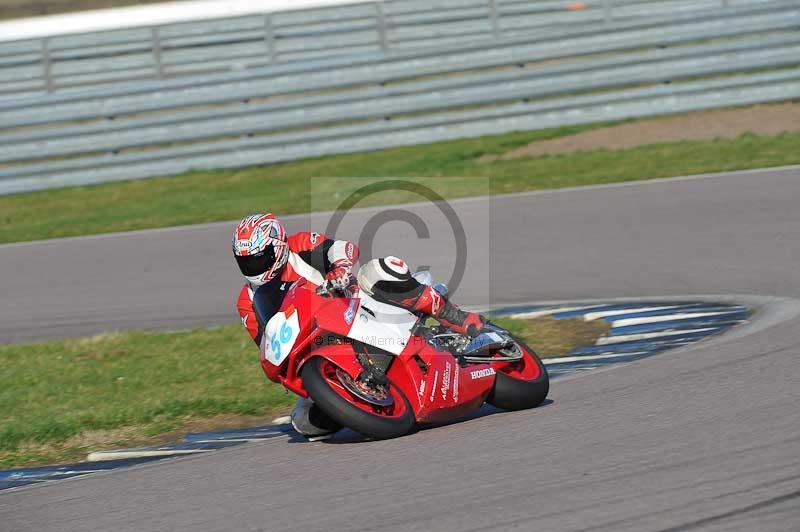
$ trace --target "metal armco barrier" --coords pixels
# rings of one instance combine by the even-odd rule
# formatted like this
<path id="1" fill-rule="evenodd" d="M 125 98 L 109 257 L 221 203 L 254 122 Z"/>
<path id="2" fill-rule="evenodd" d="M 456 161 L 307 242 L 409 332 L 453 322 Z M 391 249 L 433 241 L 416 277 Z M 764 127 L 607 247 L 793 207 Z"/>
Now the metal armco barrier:
<path id="1" fill-rule="evenodd" d="M 423 46 L 424 38 L 409 39 L 404 48 L 395 48 L 395 36 L 378 43 L 379 51 L 292 62 L 277 62 L 243 70 L 161 79 L 148 79 L 59 90 L 51 94 L 20 94 L 0 96 L 0 193 L 166 175 L 198 168 L 228 168 L 505 132 L 795 98 L 800 97 L 800 8 L 796 1 L 764 0 L 705 3 L 638 2 L 598 3 L 599 22 L 566 28 L 542 28 L 514 33 L 501 14 L 554 6 L 555 2 L 489 2 L 445 0 L 350 5 L 320 12 L 328 18 L 308 20 L 304 31 L 313 32 L 317 23 L 328 30 L 337 19 L 351 21 L 352 12 L 371 6 L 413 22 L 426 20 L 428 34 L 442 37 L 436 46 Z M 457 28 L 471 28 L 478 13 L 466 4 L 483 8 L 491 19 L 484 38 L 453 37 Z M 675 5 L 676 11 L 666 18 L 640 16 L 648 6 Z M 285 14 L 300 27 L 300 14 Z"/>
<path id="2" fill-rule="evenodd" d="M 769 0 L 585 0 L 582 9 L 568 10 L 566 2 L 559 0 L 440 0 L 432 2 L 413 0 L 390 0 L 268 14 L 74 35 L 67 35 L 13 42 L 0 42 L 0 95 L 28 91 L 59 91 L 65 88 L 143 79 L 162 79 L 204 73 L 237 71 L 262 66 L 363 54 L 379 54 L 446 45 L 456 42 L 488 40 L 539 31 L 568 30 L 583 25 L 598 27 L 616 22 L 635 20 L 653 20 L 748 4 L 767 4 Z"/>

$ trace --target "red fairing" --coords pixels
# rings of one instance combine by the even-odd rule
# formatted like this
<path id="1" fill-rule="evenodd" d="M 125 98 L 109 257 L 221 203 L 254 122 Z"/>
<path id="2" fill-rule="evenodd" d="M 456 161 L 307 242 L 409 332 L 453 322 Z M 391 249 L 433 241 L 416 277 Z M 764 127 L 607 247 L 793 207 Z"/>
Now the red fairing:
<path id="1" fill-rule="evenodd" d="M 417 422 L 439 422 L 459 417 L 478 409 L 493 388 L 495 370 L 487 364 L 473 364 L 463 369 L 450 353 L 438 351 L 420 336 L 411 336 L 404 348 L 390 368 L 387 377 L 408 398 Z M 262 342 L 262 367 L 267 377 L 301 396 L 307 396 L 300 375 L 301 367 L 313 357 L 320 356 L 356 379 L 363 369 L 359 363 L 351 340 L 346 337 L 352 325 L 346 317 L 351 306 L 357 307 L 359 298 L 321 297 L 315 293 L 316 285 L 302 279 L 288 291 L 280 311 L 285 316 L 297 316 L 299 332 L 288 356 L 277 366 L 266 358 L 264 346 L 271 341 L 268 332 Z"/>
<path id="2" fill-rule="evenodd" d="M 343 342 L 339 344 L 335 344 L 319 347 L 313 347 L 313 355 L 322 357 L 330 361 L 354 378 L 358 377 L 363 368 L 354 355 L 351 344 Z M 287 377 L 283 380 L 282 384 L 290 390 L 304 397 L 309 396 L 304 388 L 300 376 L 300 372 L 303 365 L 312 357 L 307 357 L 295 361 L 290 369 L 287 373 Z M 322 330 L 317 330 L 317 333 L 323 334 Z"/>
<path id="3" fill-rule="evenodd" d="M 403 390 L 410 401 L 418 422 L 441 422 L 460 417 L 474 411 L 484 403 L 493 386 L 495 373 L 489 365 L 471 365 L 465 368 L 460 366 L 452 355 L 436 351 L 430 348 L 421 350 L 413 357 L 418 357 L 427 366 L 427 371 L 423 373 L 418 363 L 411 357 L 406 357 L 402 353 L 400 358 L 408 361 L 403 364 L 393 364 L 388 374 L 389 379 Z"/>
<path id="4" fill-rule="evenodd" d="M 253 340 L 257 340 L 258 332 L 258 325 L 252 302 L 253 293 L 248 284 L 244 283 L 237 300 L 237 311 L 245 327 Z M 288 237 L 287 241 L 290 252 L 297 253 L 314 250 L 328 239 L 324 234 L 313 232 L 299 232 Z M 341 245 L 335 246 L 336 251 L 343 250 L 331 261 L 334 266 L 352 266 L 357 260 L 359 256 L 359 248 L 351 242 L 341 241 Z M 281 280 L 287 282 L 295 282 L 303 277 L 293 269 L 288 263 L 281 274 Z M 268 219 L 273 215 L 266 215 Z M 328 272 L 320 272 L 325 274 Z"/>
<path id="5" fill-rule="evenodd" d="M 266 377 L 303 397 L 309 397 L 306 383 L 314 395 L 313 399 L 331 417 L 369 436 L 381 438 L 407 434 L 417 422 L 443 422 L 457 419 L 477 410 L 488 399 L 502 408 L 519 409 L 540 404 L 547 392 L 547 372 L 533 351 L 517 341 L 521 357 L 509 357 L 504 350 L 459 360 L 443 346 L 441 330 L 420 325 L 420 316 L 430 315 L 450 317 L 466 322 L 465 315 L 434 291 L 426 289 L 413 301 L 420 314 L 399 312 L 360 292 L 358 287 L 348 288 L 346 297 L 324 290 L 308 279 L 299 278 L 289 285 L 279 284 L 285 294 L 280 307 L 267 324 L 260 343 L 261 364 Z M 392 356 L 382 397 L 368 394 L 373 384 L 365 378 L 359 354 L 376 354 L 375 347 Z M 238 308 L 251 337 L 259 334 L 251 302 L 252 292 L 245 287 L 240 295 Z M 327 262 L 331 262 L 331 254 L 357 255 L 357 250 L 348 251 L 345 241 L 326 245 Z M 365 413 L 383 423 L 370 435 L 368 425 L 362 423 Z M 311 246 L 315 234 L 306 233 L 296 239 L 295 246 Z M 288 266 L 284 275 L 296 275 Z M 386 426 L 400 427 L 387 433 Z M 309 277 L 318 278 L 316 272 L 309 272 Z M 347 409 L 356 415 L 345 416 Z"/>
<path id="6" fill-rule="evenodd" d="M 295 353 L 310 353 L 328 356 L 346 354 L 345 358 L 341 360 L 341 366 L 344 370 L 358 368 L 353 377 L 357 376 L 361 368 L 353 352 L 351 345 L 337 340 L 347 333 L 349 326 L 342 329 L 335 327 L 323 328 L 319 327 L 319 321 L 325 321 L 325 316 L 335 316 L 342 322 L 342 313 L 346 310 L 349 301 L 342 298 L 325 298 L 317 296 L 314 291 L 317 287 L 312 283 L 302 279 L 290 288 L 279 311 L 285 314 L 294 309 L 297 315 L 300 332 L 289 356 L 279 367 L 266 360 L 264 342 L 269 341 L 266 334 L 261 346 L 261 365 L 267 377 L 274 382 L 280 382 L 289 389 L 302 396 L 307 396 L 299 377 L 300 368 L 307 358 L 295 356 Z"/>

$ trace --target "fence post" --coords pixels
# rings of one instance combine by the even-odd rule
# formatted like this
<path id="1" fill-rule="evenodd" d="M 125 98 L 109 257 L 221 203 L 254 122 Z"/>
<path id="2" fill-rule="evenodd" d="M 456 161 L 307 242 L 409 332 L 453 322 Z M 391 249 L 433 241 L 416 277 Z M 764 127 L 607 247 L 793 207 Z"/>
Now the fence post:
<path id="1" fill-rule="evenodd" d="M 52 72 L 52 61 L 50 53 L 49 38 L 46 37 L 42 39 L 42 64 L 45 88 L 48 93 L 54 92 L 54 82 Z"/>
<path id="2" fill-rule="evenodd" d="M 389 46 L 387 31 L 387 26 L 383 3 L 383 0 L 378 0 L 375 4 L 377 19 L 377 26 L 379 46 L 383 52 L 388 52 Z"/>
<path id="3" fill-rule="evenodd" d="M 157 76 L 162 79 L 164 78 L 164 67 L 162 59 L 162 45 L 159 28 L 157 27 L 151 27 L 152 52 L 155 60 Z"/>
<path id="4" fill-rule="evenodd" d="M 495 38 L 499 37 L 499 28 L 498 11 L 497 0 L 489 0 L 490 19 L 491 29 L 492 33 Z"/>
<path id="5" fill-rule="evenodd" d="M 265 40 L 269 55 L 270 64 L 275 64 L 277 61 L 277 54 L 272 12 L 265 15 L 264 25 L 265 27 Z"/>
<path id="6" fill-rule="evenodd" d="M 613 19 L 613 14 L 612 12 L 613 8 L 612 4 L 612 0 L 603 0 L 602 4 L 604 16 L 604 21 L 606 24 L 610 23 Z"/>

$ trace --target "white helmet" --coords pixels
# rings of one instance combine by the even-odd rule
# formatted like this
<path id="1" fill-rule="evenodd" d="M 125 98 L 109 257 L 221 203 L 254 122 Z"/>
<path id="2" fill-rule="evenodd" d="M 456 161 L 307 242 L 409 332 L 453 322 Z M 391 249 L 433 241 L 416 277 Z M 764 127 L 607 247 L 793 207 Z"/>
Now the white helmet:
<path id="1" fill-rule="evenodd" d="M 375 285 L 380 282 L 390 282 L 394 283 L 403 282 L 408 283 L 413 278 L 405 261 L 397 257 L 392 256 L 388 256 L 384 258 L 373 259 L 360 267 L 357 278 L 360 288 L 370 295 L 374 295 Z M 415 281 L 412 286 L 419 285 Z"/>

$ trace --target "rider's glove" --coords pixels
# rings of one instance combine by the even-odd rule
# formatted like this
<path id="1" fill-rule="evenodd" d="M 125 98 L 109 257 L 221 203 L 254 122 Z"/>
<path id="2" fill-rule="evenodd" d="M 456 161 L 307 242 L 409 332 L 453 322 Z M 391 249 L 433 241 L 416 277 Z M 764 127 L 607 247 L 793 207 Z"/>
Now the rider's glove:
<path id="1" fill-rule="evenodd" d="M 326 279 L 334 289 L 343 290 L 350 285 L 352 277 L 352 263 L 345 261 L 340 261 L 334 264 L 334 268 L 326 275 Z"/>

